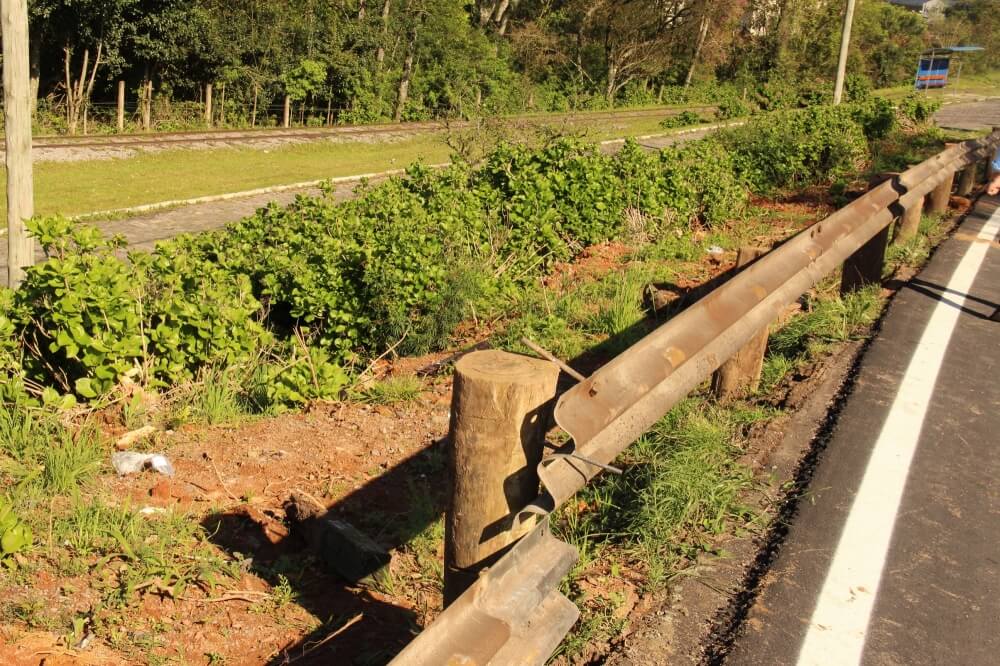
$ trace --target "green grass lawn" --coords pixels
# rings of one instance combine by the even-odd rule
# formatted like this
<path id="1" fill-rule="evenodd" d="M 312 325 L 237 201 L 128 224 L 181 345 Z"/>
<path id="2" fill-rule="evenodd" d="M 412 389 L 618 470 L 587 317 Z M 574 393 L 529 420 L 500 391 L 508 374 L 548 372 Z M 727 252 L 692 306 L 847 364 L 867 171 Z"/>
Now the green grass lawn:
<path id="1" fill-rule="evenodd" d="M 333 177 L 383 171 L 403 167 L 417 160 L 433 163 L 447 161 L 451 153 L 444 132 L 422 134 L 394 141 L 315 142 L 267 148 L 231 148 L 207 150 L 181 149 L 139 154 L 129 158 L 63 162 L 42 162 L 35 165 L 35 208 L 38 215 L 64 214 L 69 216 L 171 200 L 192 198 Z M 558 131 L 584 134 L 588 139 L 597 140 L 662 132 L 658 125 L 661 116 L 615 120 L 599 119 L 552 123 L 550 127 Z M 6 178 L 0 180 L 0 209 L 6 209 Z"/>

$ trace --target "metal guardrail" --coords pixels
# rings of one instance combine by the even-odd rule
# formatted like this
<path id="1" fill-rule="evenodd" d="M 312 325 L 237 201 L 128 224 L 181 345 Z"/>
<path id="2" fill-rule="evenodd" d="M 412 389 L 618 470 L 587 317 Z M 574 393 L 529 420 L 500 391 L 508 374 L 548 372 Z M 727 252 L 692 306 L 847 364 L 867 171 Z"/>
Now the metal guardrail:
<path id="1" fill-rule="evenodd" d="M 391 662 L 403 666 L 544 664 L 579 615 L 574 605 L 557 591 L 559 582 L 578 557 L 575 549 L 550 535 L 547 515 L 579 490 L 760 331 L 780 316 L 782 311 L 924 197 L 959 171 L 991 156 L 1000 142 L 1000 130 L 987 137 L 956 145 L 876 187 L 847 206 L 791 238 L 563 394 L 555 407 L 556 423 L 573 437 L 572 456 L 556 455 L 544 459 L 538 469 L 544 492 L 520 514 L 522 519 L 544 516 L 537 527 L 519 542 Z"/>

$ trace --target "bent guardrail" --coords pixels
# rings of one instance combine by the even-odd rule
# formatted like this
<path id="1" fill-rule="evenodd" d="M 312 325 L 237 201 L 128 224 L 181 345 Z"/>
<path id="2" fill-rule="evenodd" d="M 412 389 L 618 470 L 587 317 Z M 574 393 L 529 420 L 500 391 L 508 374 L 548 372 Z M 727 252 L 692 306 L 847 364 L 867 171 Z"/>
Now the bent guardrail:
<path id="1" fill-rule="evenodd" d="M 542 459 L 537 471 L 544 492 L 517 515 L 520 522 L 543 516 L 538 525 L 482 575 L 391 663 L 398 666 L 455 664 L 472 665 L 543 664 L 575 621 L 577 610 L 558 590 L 559 581 L 576 559 L 575 549 L 550 535 L 547 516 L 592 479 L 681 400 L 816 283 L 866 248 L 898 218 L 919 205 L 935 189 L 951 188 L 955 173 L 991 157 L 1000 143 L 1000 130 L 985 138 L 958 144 L 877 186 L 847 206 L 791 238 L 564 393 L 555 405 L 555 422 L 574 439 L 569 448 Z"/>

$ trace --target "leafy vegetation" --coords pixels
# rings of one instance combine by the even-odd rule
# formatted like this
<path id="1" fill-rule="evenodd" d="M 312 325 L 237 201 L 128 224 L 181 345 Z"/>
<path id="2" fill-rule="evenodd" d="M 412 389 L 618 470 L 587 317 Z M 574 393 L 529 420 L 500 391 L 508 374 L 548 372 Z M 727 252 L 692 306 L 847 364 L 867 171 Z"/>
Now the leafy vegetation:
<path id="1" fill-rule="evenodd" d="M 360 187 L 357 198 L 339 203 L 327 197 L 301 198 L 286 208 L 270 206 L 220 232 L 180 237 L 149 253 L 133 252 L 123 260 L 121 242 L 60 218 L 33 221 L 32 229 L 49 259 L 31 268 L 21 288 L 0 298 L 0 326 L 10 334 L 0 352 L 9 398 L 52 402 L 105 397 L 124 377 L 156 390 L 198 381 L 208 373 L 227 371 L 233 382 L 215 383 L 200 418 L 209 421 L 234 400 L 259 410 L 336 398 L 348 386 L 351 367 L 386 350 L 415 354 L 444 345 L 460 321 L 512 295 L 560 262 L 571 260 L 590 245 L 634 236 L 681 237 L 691 224 L 710 228 L 744 216 L 751 191 L 762 193 L 832 180 L 860 167 L 869 155 L 869 140 L 885 136 L 898 122 L 890 106 L 876 100 L 838 107 L 817 106 L 760 116 L 747 125 L 703 140 L 650 153 L 631 142 L 613 157 L 577 140 L 556 137 L 537 147 L 502 143 L 477 167 L 460 161 L 439 171 L 414 164 L 403 177 Z M 617 335 L 637 306 L 623 304 L 623 309 L 594 314 L 587 326 Z"/>

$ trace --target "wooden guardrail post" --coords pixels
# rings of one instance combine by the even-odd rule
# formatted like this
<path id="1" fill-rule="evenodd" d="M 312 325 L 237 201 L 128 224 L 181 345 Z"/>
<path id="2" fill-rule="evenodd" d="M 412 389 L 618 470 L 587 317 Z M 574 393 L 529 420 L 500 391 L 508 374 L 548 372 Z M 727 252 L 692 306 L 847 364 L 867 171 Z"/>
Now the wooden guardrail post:
<path id="1" fill-rule="evenodd" d="M 759 386 L 769 333 L 768 328 L 765 327 L 752 339 L 717 370 L 712 378 L 712 390 L 717 400 L 724 401 L 745 396 L 756 391 Z M 767 252 L 763 247 L 741 247 L 738 252 L 735 271 L 742 269 Z"/>
<path id="2" fill-rule="evenodd" d="M 962 170 L 956 190 L 958 196 L 966 197 L 970 195 L 976 184 L 976 179 L 978 168 L 978 163 L 973 163 Z"/>
<path id="3" fill-rule="evenodd" d="M 929 212 L 937 214 L 941 214 L 947 212 L 954 184 L 955 174 L 954 170 L 949 170 L 945 178 L 931 193 L 929 197 Z M 947 143 L 946 147 L 951 148 L 957 144 Z"/>
<path id="4" fill-rule="evenodd" d="M 896 225 L 892 240 L 893 244 L 898 244 L 903 243 L 913 238 L 917 235 L 924 211 L 927 199 L 927 197 L 920 197 L 906 210 Z"/>
<path id="5" fill-rule="evenodd" d="M 445 522 L 444 602 L 446 606 L 459 597 L 476 579 L 480 571 L 494 562 L 532 525 L 530 521 L 517 530 L 512 529 L 517 513 L 538 496 L 539 486 L 537 467 L 541 460 L 545 436 L 549 426 L 559 370 L 551 362 L 494 350 L 469 353 L 456 363 L 449 440 L 449 461 L 451 476 L 451 494 Z"/>
<path id="6" fill-rule="evenodd" d="M 868 285 L 881 283 L 886 249 L 888 245 L 890 225 L 886 226 L 848 258 L 843 265 L 840 290 L 842 295 L 856 291 Z M 879 186 L 884 182 L 898 175 L 894 173 L 883 173 L 872 177 L 869 182 L 869 189 L 873 189 Z M 900 237 L 906 224 L 905 218 L 902 224 L 897 222 L 896 238 Z M 916 222 L 919 224 L 919 215 Z"/>

